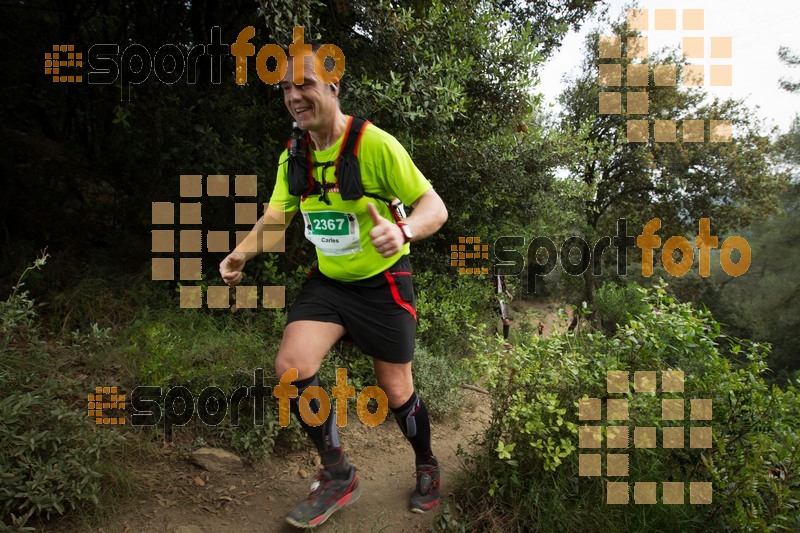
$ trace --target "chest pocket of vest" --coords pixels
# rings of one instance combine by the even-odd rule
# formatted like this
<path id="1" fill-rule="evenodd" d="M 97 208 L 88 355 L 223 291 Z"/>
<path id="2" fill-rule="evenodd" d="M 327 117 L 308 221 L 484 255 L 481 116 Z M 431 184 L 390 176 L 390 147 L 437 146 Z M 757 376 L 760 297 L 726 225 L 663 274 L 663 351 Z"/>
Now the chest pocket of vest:
<path id="1" fill-rule="evenodd" d="M 298 154 L 295 156 L 289 157 L 288 164 L 287 174 L 289 193 L 294 196 L 306 196 L 314 192 L 314 183 L 309 170 L 309 164 L 304 154 Z"/>
<path id="2" fill-rule="evenodd" d="M 364 190 L 362 182 L 359 164 L 356 158 L 351 154 L 347 154 L 340 157 L 337 163 L 336 174 L 339 190 L 343 200 L 356 200 L 364 196 Z"/>

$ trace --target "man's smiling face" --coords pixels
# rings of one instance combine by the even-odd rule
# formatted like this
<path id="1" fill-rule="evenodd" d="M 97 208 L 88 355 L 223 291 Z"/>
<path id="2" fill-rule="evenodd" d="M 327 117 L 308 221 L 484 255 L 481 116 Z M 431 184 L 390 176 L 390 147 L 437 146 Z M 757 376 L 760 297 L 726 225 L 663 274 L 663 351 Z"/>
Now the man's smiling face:
<path id="1" fill-rule="evenodd" d="M 316 132 L 322 132 L 331 125 L 338 109 L 337 88 L 333 85 L 322 83 L 316 75 L 314 69 L 314 60 L 310 57 L 304 57 L 303 83 L 299 86 L 293 83 L 293 61 L 289 61 L 286 74 L 280 84 L 283 93 L 284 103 L 292 116 L 301 129 Z"/>

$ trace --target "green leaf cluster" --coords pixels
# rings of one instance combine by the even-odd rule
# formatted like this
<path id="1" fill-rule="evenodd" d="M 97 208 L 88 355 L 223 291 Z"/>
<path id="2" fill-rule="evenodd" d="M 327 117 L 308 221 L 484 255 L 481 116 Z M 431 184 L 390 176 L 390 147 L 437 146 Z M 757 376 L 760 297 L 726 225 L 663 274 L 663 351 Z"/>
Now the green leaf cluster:
<path id="1" fill-rule="evenodd" d="M 109 478 L 104 474 L 103 463 L 125 439 L 113 429 L 99 430 L 86 414 L 84 403 L 77 407 L 68 399 L 87 391 L 76 391 L 74 384 L 60 374 L 46 349 L 35 311 L 35 303 L 26 291 L 21 291 L 26 275 L 44 265 L 48 257 L 44 252 L 20 277 L 7 300 L 0 305 L 0 419 L 0 528 L 7 526 L 24 530 L 29 523 L 62 515 L 76 509 L 96 506 Z"/>
<path id="2" fill-rule="evenodd" d="M 710 314 L 669 297 L 663 285 L 647 292 L 644 311 L 632 317 L 613 334 L 578 329 L 576 333 L 534 339 L 509 351 L 481 337 L 475 337 L 474 377 L 491 392 L 492 419 L 482 441 L 482 452 L 468 460 L 469 479 L 461 494 L 466 516 L 475 517 L 470 526 L 477 529 L 501 523 L 504 530 L 574 530 L 589 524 L 591 529 L 633 530 L 711 527 L 723 530 L 764 529 L 793 531 L 800 523 L 800 486 L 795 475 L 800 461 L 800 396 L 793 385 L 782 389 L 765 383 L 767 346 L 726 336 Z M 605 481 L 711 481 L 713 488 L 712 505 L 651 506 L 610 506 L 605 503 Z M 629 454 L 629 475 L 623 478 L 579 476 L 579 453 L 606 453 L 606 449 L 578 450 L 578 427 L 585 425 L 627 425 L 631 436 L 628 447 L 608 452 Z M 712 449 L 662 449 L 660 433 L 663 426 L 684 426 L 687 438 L 692 425 L 712 427 Z M 633 371 L 684 371 L 685 393 L 646 393 L 633 391 Z M 628 399 L 628 421 L 579 421 L 578 406 L 580 398 L 598 398 L 604 403 L 610 397 Z M 624 395 L 606 393 L 607 371 L 628 371 L 632 387 Z M 651 449 L 634 448 L 633 427 L 657 427 L 659 448 Z M 662 420 L 661 399 L 684 398 L 686 421 Z M 712 399 L 713 419 L 709 422 L 688 420 L 692 399 Z"/>

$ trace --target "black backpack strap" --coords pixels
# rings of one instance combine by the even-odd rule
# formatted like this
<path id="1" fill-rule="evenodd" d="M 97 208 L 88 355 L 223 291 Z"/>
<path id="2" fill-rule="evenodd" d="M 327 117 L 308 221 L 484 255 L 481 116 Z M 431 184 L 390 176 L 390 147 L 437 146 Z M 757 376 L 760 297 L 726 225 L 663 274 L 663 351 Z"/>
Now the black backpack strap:
<path id="1" fill-rule="evenodd" d="M 359 117 L 350 116 L 345 134 L 335 165 L 336 184 L 320 184 L 313 179 L 312 170 L 315 165 L 311 159 L 311 151 L 308 147 L 310 143 L 307 132 L 300 140 L 300 148 L 299 153 L 289 159 L 289 188 L 291 195 L 300 196 L 303 200 L 309 195 L 321 191 L 323 201 L 327 189 L 337 186 L 343 200 L 356 200 L 365 196 L 381 201 L 392 207 L 392 200 L 364 191 L 357 154 L 361 139 L 366 128 L 371 123 Z M 287 141 L 287 148 L 291 145 Z"/>
<path id="2" fill-rule="evenodd" d="M 309 135 L 307 132 L 287 141 L 288 157 L 288 163 L 287 176 L 289 192 L 295 196 L 299 196 L 304 200 L 307 196 L 315 191 L 317 185 L 312 175 L 313 164 L 311 157 L 309 146 Z M 297 146 L 291 146 L 294 141 Z"/>
<path id="3" fill-rule="evenodd" d="M 354 116 L 350 116 L 345 138 L 340 149 L 339 158 L 347 154 L 357 156 L 358 147 L 364 130 L 369 123 L 369 122 L 362 118 Z"/>
<path id="4" fill-rule="evenodd" d="M 344 140 L 336 161 L 336 169 L 335 173 L 340 194 L 343 200 L 356 200 L 365 195 L 361 177 L 360 169 L 357 158 L 357 152 L 364 130 L 369 123 L 362 118 L 351 116 L 349 121 Z"/>
<path id="5" fill-rule="evenodd" d="M 363 186 L 357 155 L 361 139 L 366 128 L 370 123 L 362 118 L 351 116 L 346 135 L 337 159 L 336 174 L 339 191 L 343 200 L 355 200 L 364 196 L 384 202 L 389 208 L 396 220 L 400 220 L 393 205 L 392 200 L 373 193 L 365 192 Z"/>
<path id="6" fill-rule="evenodd" d="M 392 201 L 392 200 L 386 198 L 376 194 L 365 192 L 364 191 L 364 196 L 378 200 L 379 200 L 390 205 L 391 207 Z"/>

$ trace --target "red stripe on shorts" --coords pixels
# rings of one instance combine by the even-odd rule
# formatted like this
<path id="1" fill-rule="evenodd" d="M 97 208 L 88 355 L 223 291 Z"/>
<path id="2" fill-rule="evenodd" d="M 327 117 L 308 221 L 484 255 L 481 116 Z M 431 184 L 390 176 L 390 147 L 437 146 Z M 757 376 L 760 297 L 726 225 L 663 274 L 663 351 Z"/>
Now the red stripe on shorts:
<path id="1" fill-rule="evenodd" d="M 405 309 L 411 314 L 415 321 L 417 320 L 416 312 L 413 306 L 403 300 L 400 295 L 394 278 L 388 271 L 384 271 L 384 274 L 389 284 L 392 295 L 396 303 Z"/>

